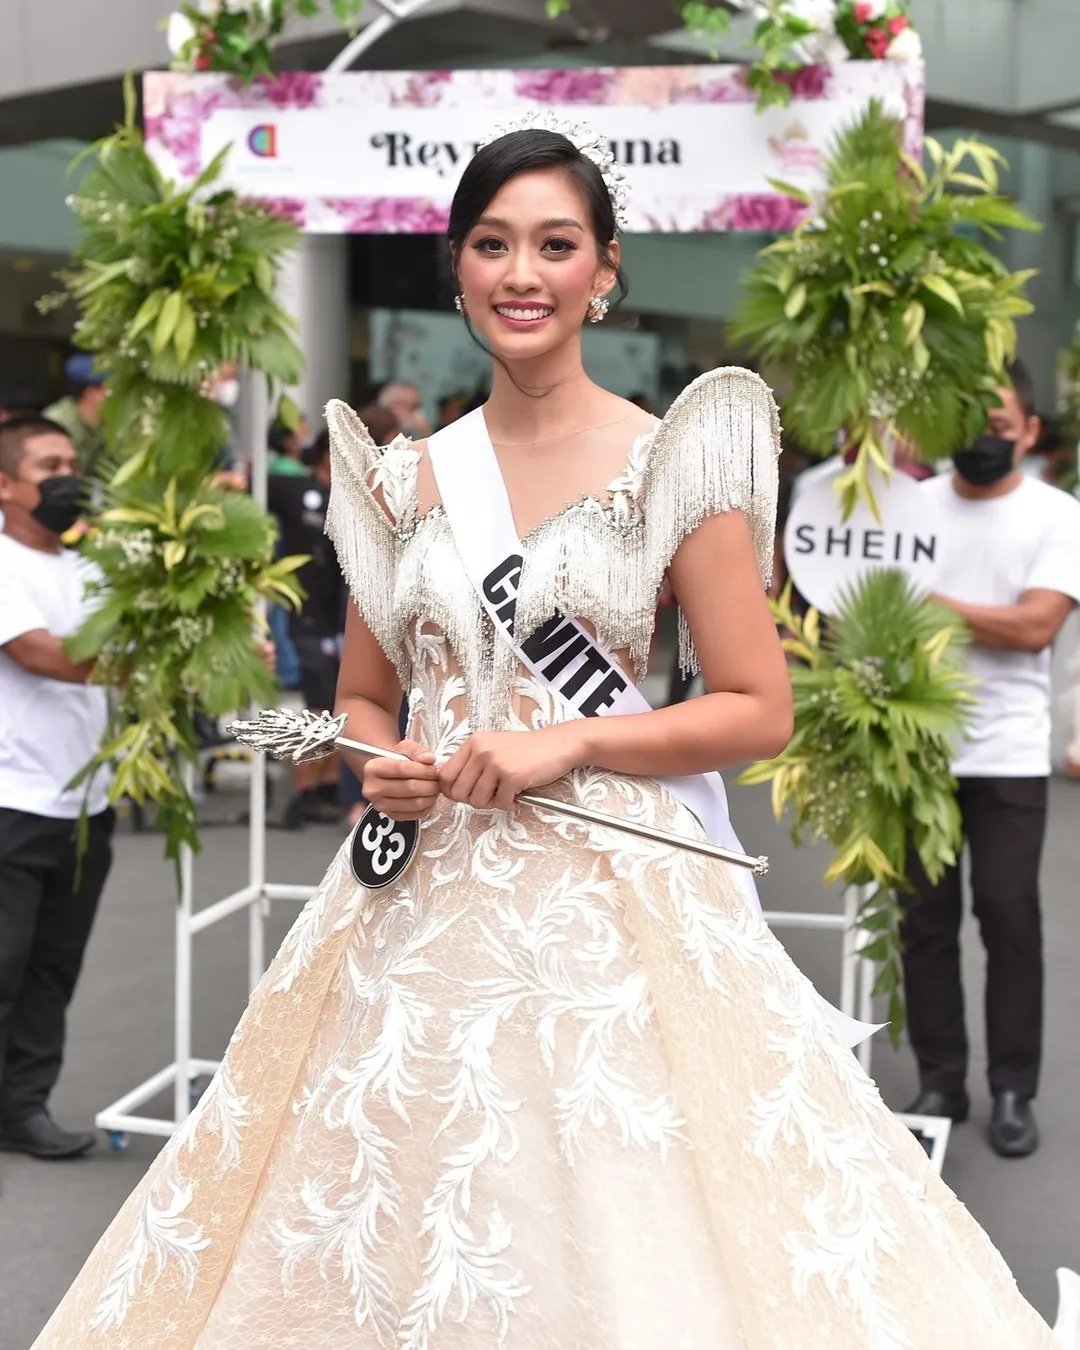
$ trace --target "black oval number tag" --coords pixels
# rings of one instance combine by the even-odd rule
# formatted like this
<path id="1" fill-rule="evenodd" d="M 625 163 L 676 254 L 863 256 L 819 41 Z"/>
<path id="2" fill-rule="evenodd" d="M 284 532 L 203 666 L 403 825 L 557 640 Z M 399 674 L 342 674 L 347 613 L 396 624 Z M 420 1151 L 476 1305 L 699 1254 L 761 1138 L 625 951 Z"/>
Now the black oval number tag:
<path id="1" fill-rule="evenodd" d="M 377 890 L 391 885 L 406 871 L 413 859 L 419 839 L 419 823 L 415 821 L 397 822 L 370 805 L 354 830 L 351 845 L 351 868 L 358 882 L 367 889 Z"/>

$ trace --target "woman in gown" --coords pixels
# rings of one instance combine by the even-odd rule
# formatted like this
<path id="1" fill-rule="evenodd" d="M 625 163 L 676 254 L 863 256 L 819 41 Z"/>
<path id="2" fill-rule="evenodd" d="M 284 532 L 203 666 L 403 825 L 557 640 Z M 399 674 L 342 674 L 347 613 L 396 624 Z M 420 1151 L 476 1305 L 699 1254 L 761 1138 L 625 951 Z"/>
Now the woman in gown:
<path id="1" fill-rule="evenodd" d="M 700 772 L 779 751 L 791 729 L 791 693 L 761 584 L 772 550 L 779 426 L 770 391 L 746 370 L 714 370 L 685 391 L 662 423 L 592 384 L 582 370 L 580 328 L 620 280 L 615 232 L 622 189 L 597 143 L 534 128 L 501 136 L 476 155 L 454 200 L 449 235 L 463 312 L 494 353 L 492 397 L 472 427 L 494 445 L 522 555 L 514 628 L 520 642 L 558 611 L 577 617 L 638 678 L 644 673 L 656 597 L 667 576 L 682 607 L 684 657 L 702 669 L 710 694 L 676 708 L 622 717 L 583 717 L 515 658 L 466 573 L 425 443 L 377 447 L 344 404 L 328 408 L 336 461 L 329 523 L 354 597 L 338 699 L 354 738 L 392 745 L 402 690 L 411 698 L 410 763 L 377 758 L 363 766 L 365 794 L 392 818 L 421 820 L 417 859 L 388 889 L 365 891 L 352 876 L 347 846 L 337 856 L 253 996 L 211 1087 L 115 1219 L 38 1341 L 38 1350 L 377 1350 L 1051 1350 L 1051 1331 L 1019 1294 L 1002 1259 L 862 1072 L 813 991 L 751 905 L 735 868 L 512 802 L 529 787 L 697 838 L 702 826 L 657 777 Z"/>

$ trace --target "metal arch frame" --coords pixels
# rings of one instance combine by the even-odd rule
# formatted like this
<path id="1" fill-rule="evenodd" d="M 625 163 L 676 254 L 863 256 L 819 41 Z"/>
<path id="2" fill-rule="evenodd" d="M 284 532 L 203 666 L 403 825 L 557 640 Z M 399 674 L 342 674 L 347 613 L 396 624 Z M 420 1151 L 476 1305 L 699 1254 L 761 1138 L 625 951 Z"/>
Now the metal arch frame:
<path id="1" fill-rule="evenodd" d="M 411 19 L 429 4 L 432 0 L 373 0 L 384 12 L 373 20 L 347 44 L 326 68 L 327 73 L 337 73 L 347 71 L 362 54 L 400 23 Z"/>

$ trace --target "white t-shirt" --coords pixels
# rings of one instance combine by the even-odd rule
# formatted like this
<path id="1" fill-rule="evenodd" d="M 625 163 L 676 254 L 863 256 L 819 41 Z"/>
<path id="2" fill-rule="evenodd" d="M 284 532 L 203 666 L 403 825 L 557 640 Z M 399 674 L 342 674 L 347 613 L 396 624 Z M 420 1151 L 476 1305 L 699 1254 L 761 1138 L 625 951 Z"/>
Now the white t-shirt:
<path id="1" fill-rule="evenodd" d="M 955 491 L 951 473 L 927 480 L 922 489 L 935 495 L 942 513 L 941 537 L 944 547 L 936 590 L 943 596 L 970 603 L 1003 606 L 1017 603 L 1024 592 L 1033 589 L 1055 590 L 1080 602 L 1080 503 L 1069 494 L 1035 478 L 1025 477 L 1017 488 L 1004 496 L 977 501 L 962 497 Z M 973 643 L 967 665 L 979 681 L 969 735 L 960 748 L 952 770 L 959 777 L 1040 777 L 1050 774 L 1051 698 L 1051 649 L 1036 653 L 1003 650 Z"/>
<path id="2" fill-rule="evenodd" d="M 107 725 L 107 695 L 100 687 L 58 681 L 30 673 L 1 648 L 24 633 L 40 628 L 61 639 L 75 633 L 93 605 L 86 595 L 86 582 L 98 573 L 92 564 L 67 548 L 56 554 L 31 549 L 0 533 L 0 806 L 58 819 L 76 819 L 82 808 L 85 785 L 68 792 L 65 787 L 98 750 Z M 86 806 L 92 815 L 105 809 L 109 775 L 102 771 L 95 776 Z"/>

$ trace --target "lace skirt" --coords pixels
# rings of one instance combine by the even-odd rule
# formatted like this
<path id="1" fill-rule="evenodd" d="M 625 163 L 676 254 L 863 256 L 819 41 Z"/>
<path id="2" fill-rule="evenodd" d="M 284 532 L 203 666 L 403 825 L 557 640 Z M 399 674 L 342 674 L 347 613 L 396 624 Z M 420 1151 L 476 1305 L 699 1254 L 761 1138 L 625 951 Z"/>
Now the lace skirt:
<path id="1" fill-rule="evenodd" d="M 523 809 L 511 816 L 443 805 L 424 825 L 418 861 L 391 890 L 368 894 L 354 883 L 343 848 L 253 996 L 213 1084 L 116 1218 L 38 1341 L 35 1350 L 323 1350 L 849 1350 L 1052 1350 L 1051 1331 L 1020 1296 L 1001 1258 L 838 1039 L 818 997 L 720 864 Z M 651 782 L 582 770 L 550 792 L 686 833 L 700 833 L 686 810 Z"/>

